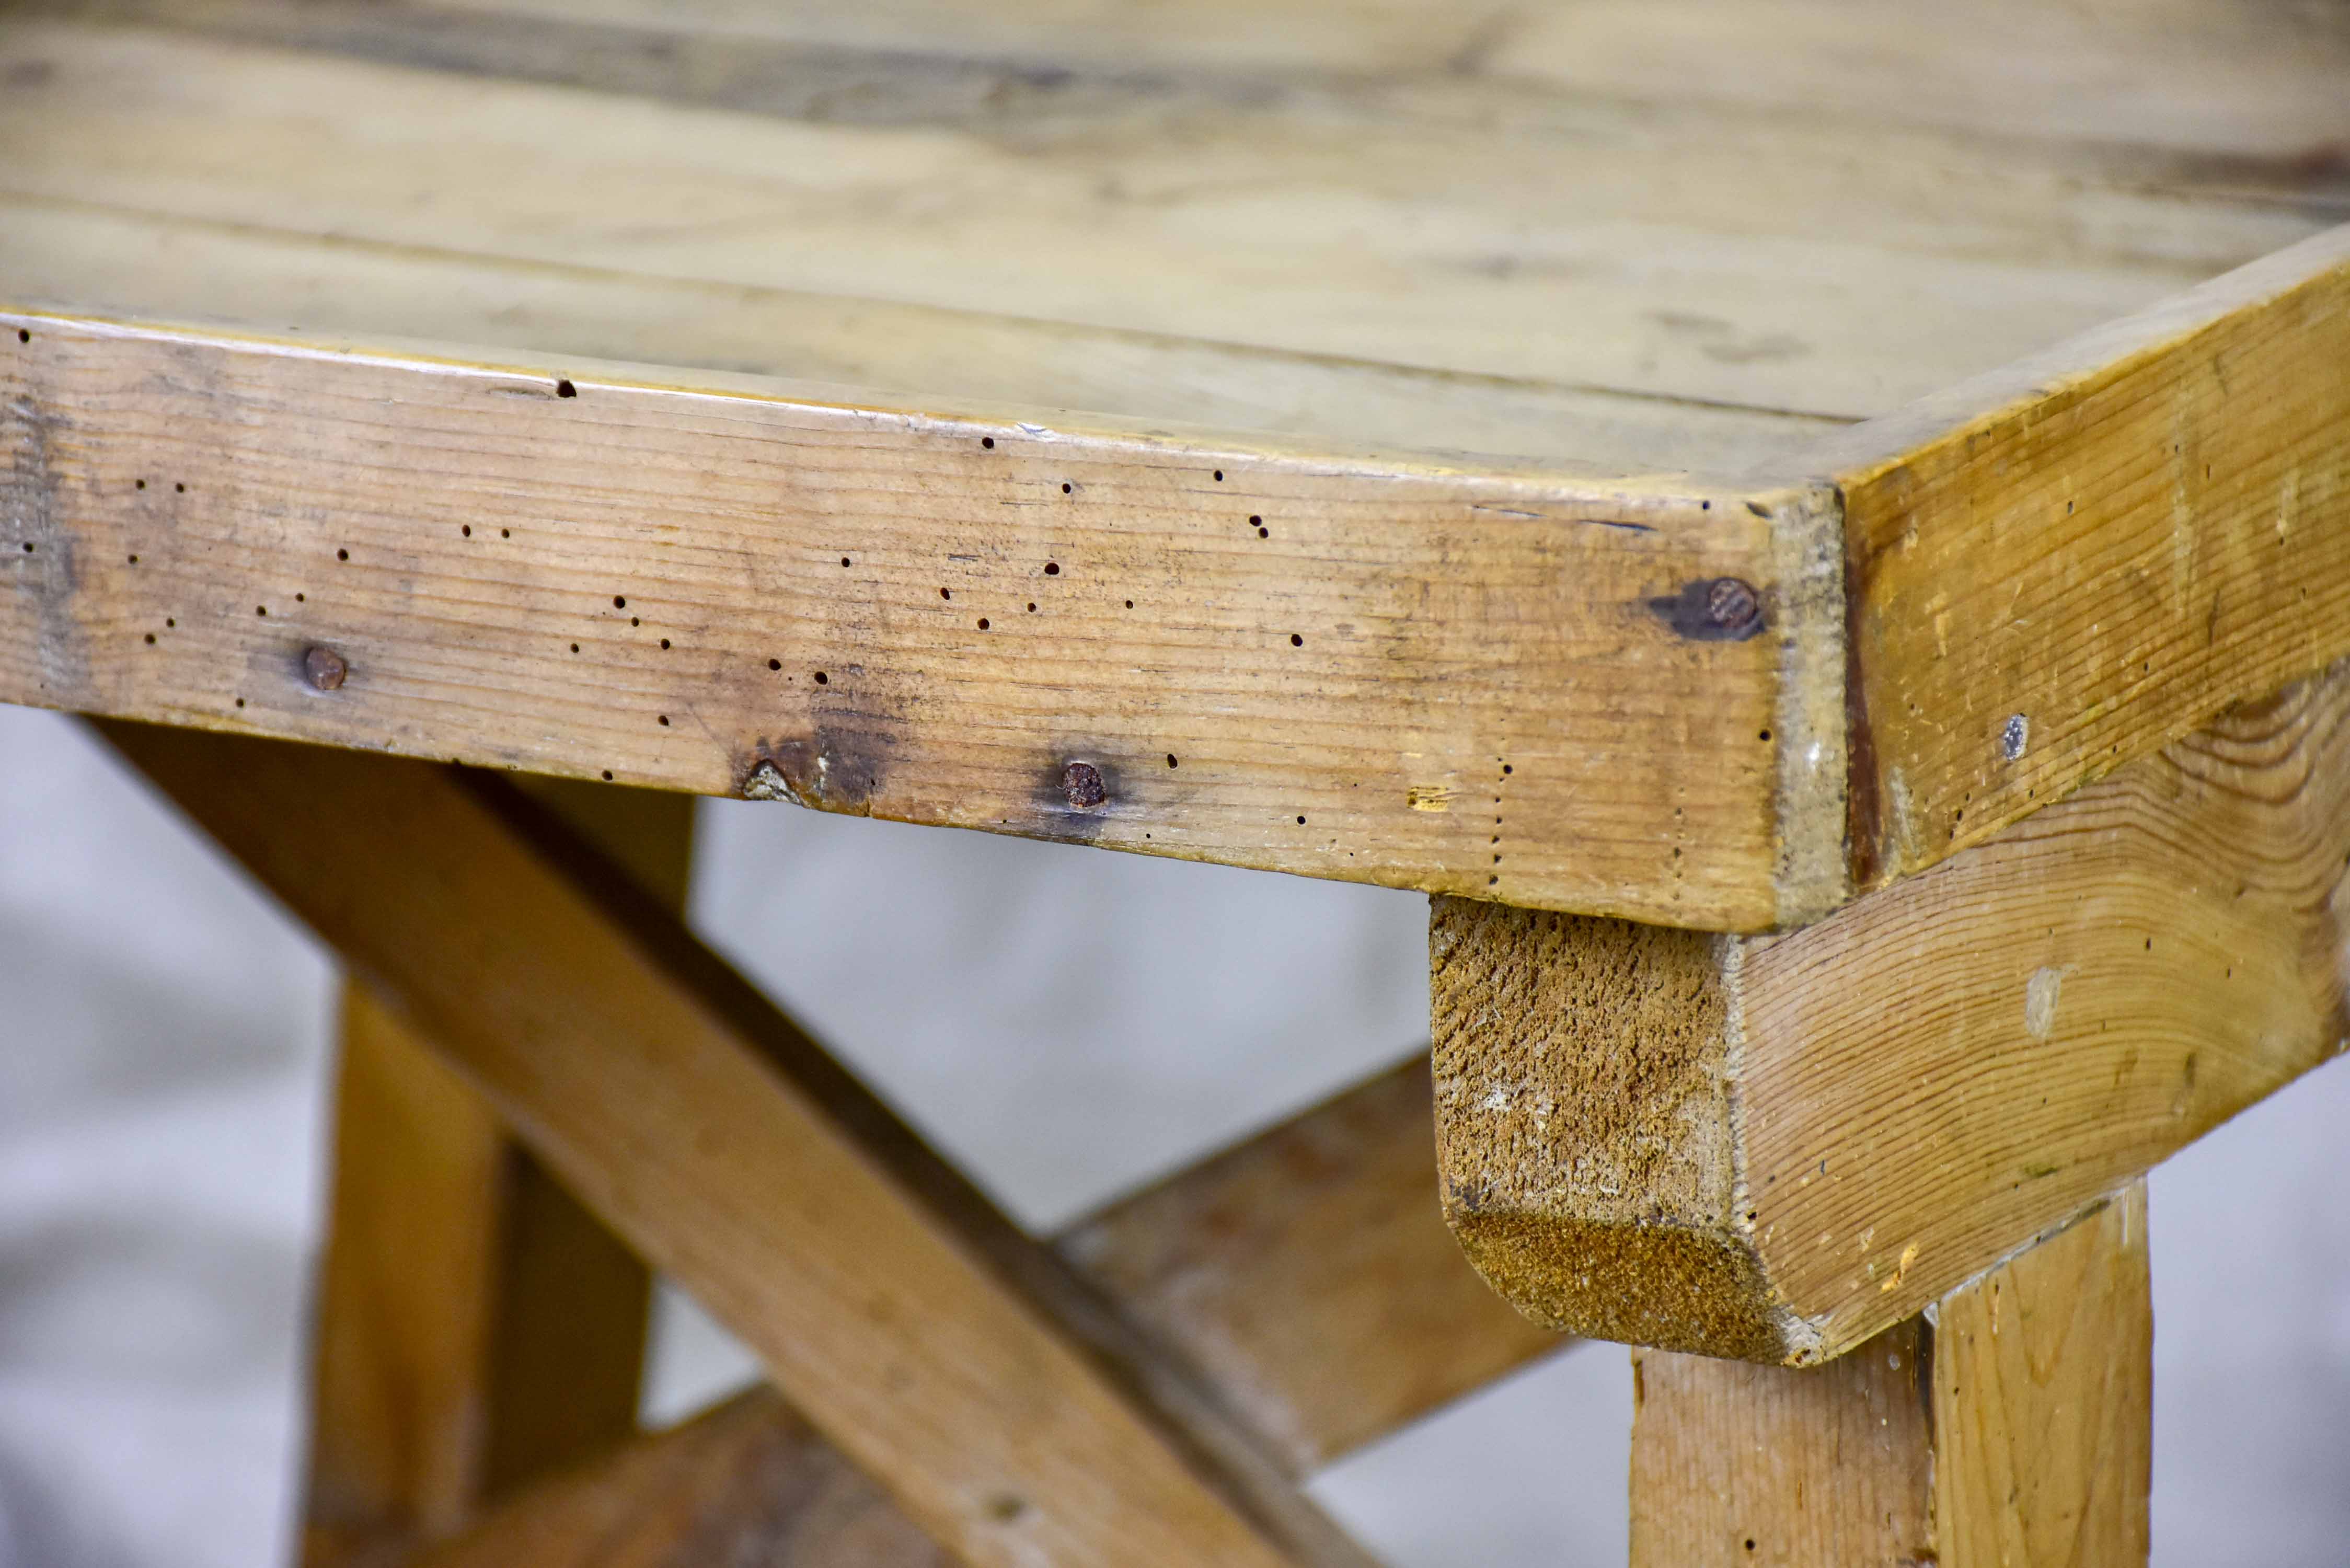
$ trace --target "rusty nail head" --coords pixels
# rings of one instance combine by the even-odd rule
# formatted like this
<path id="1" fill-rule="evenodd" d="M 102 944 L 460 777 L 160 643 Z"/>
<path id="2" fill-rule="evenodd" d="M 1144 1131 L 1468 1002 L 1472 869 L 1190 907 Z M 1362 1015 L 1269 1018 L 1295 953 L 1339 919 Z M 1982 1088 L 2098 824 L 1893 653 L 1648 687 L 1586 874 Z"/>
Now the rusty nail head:
<path id="1" fill-rule="evenodd" d="M 1708 618 L 1717 627 L 1732 631 L 1743 630 L 1754 625 L 1762 615 L 1759 597 L 1752 585 L 1734 577 L 1721 577 L 1714 580 L 1709 587 L 1706 606 Z"/>
<path id="2" fill-rule="evenodd" d="M 345 659 L 333 650 L 323 646 L 313 646 L 306 651 L 303 661 L 305 673 L 310 684 L 319 691 L 336 691 L 343 684 L 348 673 L 348 665 Z"/>
<path id="3" fill-rule="evenodd" d="M 1100 773 L 1095 765 L 1082 762 L 1071 762 L 1064 770 L 1061 782 L 1065 794 L 1071 806 L 1082 809 L 1099 805 L 1107 798 L 1107 791 Z"/>

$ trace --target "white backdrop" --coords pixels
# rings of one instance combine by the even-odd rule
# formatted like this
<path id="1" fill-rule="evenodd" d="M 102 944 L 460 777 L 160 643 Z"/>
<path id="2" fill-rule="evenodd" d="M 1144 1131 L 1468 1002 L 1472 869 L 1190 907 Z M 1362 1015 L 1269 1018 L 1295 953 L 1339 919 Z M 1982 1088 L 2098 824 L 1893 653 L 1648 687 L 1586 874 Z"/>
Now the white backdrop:
<path id="1" fill-rule="evenodd" d="M 317 1231 L 332 966 L 314 945 L 66 719 L 0 706 L 0 1568 L 241 1568 L 289 1562 L 307 1265 Z M 1047 1227 L 1396 1060 L 1425 1036 L 1424 902 L 1415 896 L 818 815 L 775 805 L 706 804 L 693 910 L 702 932 L 796 1012 L 1027 1224 Z M 2195 1147 L 2156 1176 L 2152 1207 L 2157 1308 L 2156 1559 L 2168 1568 L 2339 1568 L 2350 1560 L 2350 1068 L 2338 1063 Z M 1620 1563 L 1629 1380 L 1621 1351 L 1591 1346 L 1555 1358 L 1350 1459 L 1315 1480 L 1315 1495 L 1399 1568 Z M 674 1417 L 747 1375 L 748 1361 L 681 1296 L 663 1294 L 646 1399 L 649 1415 Z"/>

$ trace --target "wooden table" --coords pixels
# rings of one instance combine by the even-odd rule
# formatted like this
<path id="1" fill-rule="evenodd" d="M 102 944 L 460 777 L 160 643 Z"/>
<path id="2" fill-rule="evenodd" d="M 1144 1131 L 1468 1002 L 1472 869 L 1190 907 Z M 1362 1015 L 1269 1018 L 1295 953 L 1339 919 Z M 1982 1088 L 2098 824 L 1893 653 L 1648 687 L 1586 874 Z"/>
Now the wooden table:
<path id="1" fill-rule="evenodd" d="M 1312 1468 L 1575 1334 L 1636 1345 L 1632 1557 L 1641 1564 L 2116 1564 L 2144 1559 L 2148 1446 L 2145 1169 L 2350 1041 L 2350 16 L 2283 4 L 1693 0 L 1455 8 L 1419 1 L 772 6 L 734 0 L 41 0 L 0 21 L 0 699 L 81 711 L 348 961 L 332 1241 L 322 1284 L 306 1558 L 333 1563 L 1362 1563 L 1296 1484 Z M 1048 1241 L 1024 1236 L 680 920 L 692 793 L 712 793 L 1430 892 L 1433 1075 L 1414 1064 Z M 632 1436 L 650 1263 L 675 1275 L 761 1355 L 775 1386 L 666 1435 Z"/>

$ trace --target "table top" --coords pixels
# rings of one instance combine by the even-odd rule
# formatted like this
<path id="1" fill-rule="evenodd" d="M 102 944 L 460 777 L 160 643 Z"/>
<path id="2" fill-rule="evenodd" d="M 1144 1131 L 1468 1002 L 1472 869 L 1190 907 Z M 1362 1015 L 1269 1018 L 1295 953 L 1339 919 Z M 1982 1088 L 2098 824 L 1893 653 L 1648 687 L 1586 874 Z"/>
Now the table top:
<path id="1" fill-rule="evenodd" d="M 2086 7 L 1672 4 L 1460 8 L 1419 4 L 992 6 L 920 0 L 855 8 L 504 0 L 369 5 L 258 0 L 57 0 L 14 9 L 0 29 L 0 302 L 103 324 L 70 374 L 41 356 L 73 334 L 17 328 L 40 419 L 178 441 L 179 533 L 139 542 L 51 503 L 113 485 L 152 513 L 166 476 L 129 448 L 11 441 L 13 483 L 93 562 L 149 568 L 22 611 L 10 699 L 806 804 L 1728 929 L 1795 923 L 2199 722 L 2233 694 L 2206 676 L 2110 750 L 2095 720 L 2122 700 L 2100 675 L 2053 715 L 2003 693 L 1931 711 L 1908 674 L 1871 701 L 1881 729 L 1910 702 L 1970 753 L 1879 733 L 1880 776 L 1852 785 L 1845 624 L 1866 621 L 1830 538 L 1868 530 L 1845 497 L 1908 451 L 1841 432 L 1957 386 L 1990 385 L 1916 441 L 2101 367 L 2059 354 L 2039 383 L 1998 370 L 2324 231 L 2350 213 L 2350 22 L 2327 9 L 2106 2 Z M 353 344 L 465 380 L 388 459 L 349 410 L 438 408 L 426 379 L 290 387 L 285 354 Z M 593 430 L 556 439 L 539 411 L 502 410 L 459 462 L 449 434 L 482 375 L 590 393 Z M 826 492 L 787 524 L 747 515 L 778 477 L 723 443 L 746 399 L 832 411 L 750 421 Z M 342 669 L 356 704 L 425 618 L 463 629 L 396 711 L 330 715 L 314 669 Z M 894 474 L 887 519 L 843 499 L 875 421 L 959 451 Z M 391 571 L 371 608 L 313 608 L 314 574 L 254 573 L 298 533 L 306 554 Z M 419 556 L 513 527 L 515 514 L 612 519 L 494 569 Z M 2048 770 L 1959 826 L 2020 713 Z M 201 323 L 205 354 L 277 355 L 254 380 L 120 323 Z M 409 493 L 353 514 L 352 443 Z M 2271 277 L 2182 328 L 2300 286 Z M 1012 517 L 1112 501 L 1107 524 Z M 678 426 L 678 389 L 739 400 Z M 2064 650 L 2033 643 L 1984 667 L 2012 673 Z M 48 570 L 26 522 L 18 580 Z M 2281 681 L 2330 652 L 2297 643 Z M 1922 597 L 1887 624 L 1931 628 Z"/>

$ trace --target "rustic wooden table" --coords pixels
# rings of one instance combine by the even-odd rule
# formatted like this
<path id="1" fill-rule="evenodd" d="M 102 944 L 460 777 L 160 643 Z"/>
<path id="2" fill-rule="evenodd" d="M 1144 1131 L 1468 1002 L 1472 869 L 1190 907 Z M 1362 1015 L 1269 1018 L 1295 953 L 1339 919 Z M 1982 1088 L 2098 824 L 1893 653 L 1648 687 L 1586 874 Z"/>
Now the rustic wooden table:
<path id="1" fill-rule="evenodd" d="M 2350 13 L 2283 4 L 1698 0 L 1451 7 L 1419 0 L 773 5 L 701 0 L 36 0 L 0 19 L 0 699 L 81 711 L 348 961 L 332 1243 L 322 1283 L 306 1553 L 311 1563 L 1362 1563 L 1296 1484 L 1311 1469 L 1575 1334 L 1636 1345 L 1632 1557 L 1641 1565 L 2118 1564 L 2145 1558 L 2149 1346 L 2143 1172 L 2350 1039 Z M 682 925 L 691 793 L 722 794 L 1430 892 L 1434 1073 L 1414 1064 L 1048 1241 L 1026 1237 Z M 633 1434 L 650 1263 L 675 1274 L 762 1356 L 775 1386 L 664 1435 Z"/>

